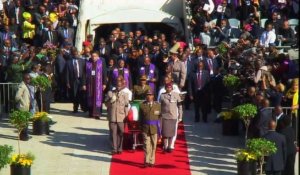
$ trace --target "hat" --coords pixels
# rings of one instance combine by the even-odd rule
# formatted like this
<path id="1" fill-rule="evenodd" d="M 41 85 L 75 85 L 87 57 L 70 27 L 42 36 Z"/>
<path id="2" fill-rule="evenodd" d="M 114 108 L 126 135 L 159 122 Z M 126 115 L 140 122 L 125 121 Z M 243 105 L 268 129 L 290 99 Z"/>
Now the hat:
<path id="1" fill-rule="evenodd" d="M 24 12 L 22 15 L 25 20 L 29 20 L 31 18 L 31 14 L 28 12 Z"/>
<path id="2" fill-rule="evenodd" d="M 172 83 L 168 83 L 165 85 L 165 89 L 166 88 L 172 87 L 173 89 L 173 87 Z"/>
<path id="3" fill-rule="evenodd" d="M 151 90 L 150 89 L 147 93 L 147 95 L 154 95 L 153 91 Z"/>
<path id="4" fill-rule="evenodd" d="M 173 54 L 178 54 L 178 51 L 177 50 L 179 49 L 180 45 L 181 44 L 177 43 L 168 51 Z"/>
<path id="5" fill-rule="evenodd" d="M 141 82 L 143 80 L 144 81 L 148 80 L 147 79 L 146 75 L 142 75 L 140 78 Z"/>
<path id="6" fill-rule="evenodd" d="M 49 16 L 50 21 L 54 23 L 55 22 L 58 20 L 58 15 L 55 13 L 50 13 Z"/>

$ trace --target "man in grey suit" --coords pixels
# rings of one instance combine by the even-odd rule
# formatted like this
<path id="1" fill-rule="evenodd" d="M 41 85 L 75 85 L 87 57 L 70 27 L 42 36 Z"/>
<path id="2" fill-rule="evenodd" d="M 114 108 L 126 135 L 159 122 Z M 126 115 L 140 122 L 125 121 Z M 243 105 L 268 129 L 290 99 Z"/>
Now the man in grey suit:
<path id="1" fill-rule="evenodd" d="M 106 97 L 105 102 L 107 108 L 109 124 L 110 132 L 110 137 L 112 144 L 112 154 L 120 154 L 122 153 L 122 149 L 124 130 L 124 122 L 125 118 L 128 114 L 128 110 L 129 100 L 128 94 L 121 90 L 126 87 L 122 78 L 121 80 L 117 82 L 117 89 L 112 91 L 109 91 Z"/>

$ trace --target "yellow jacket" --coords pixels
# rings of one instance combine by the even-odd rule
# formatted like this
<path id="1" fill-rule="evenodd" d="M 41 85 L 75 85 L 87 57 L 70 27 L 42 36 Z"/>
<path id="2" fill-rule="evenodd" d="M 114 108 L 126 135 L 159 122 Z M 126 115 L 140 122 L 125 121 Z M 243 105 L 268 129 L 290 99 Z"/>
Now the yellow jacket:
<path id="1" fill-rule="evenodd" d="M 23 32 L 23 38 L 26 38 L 24 39 L 28 38 L 32 39 L 34 37 L 35 33 L 35 25 L 27 21 L 24 21 L 22 28 Z"/>

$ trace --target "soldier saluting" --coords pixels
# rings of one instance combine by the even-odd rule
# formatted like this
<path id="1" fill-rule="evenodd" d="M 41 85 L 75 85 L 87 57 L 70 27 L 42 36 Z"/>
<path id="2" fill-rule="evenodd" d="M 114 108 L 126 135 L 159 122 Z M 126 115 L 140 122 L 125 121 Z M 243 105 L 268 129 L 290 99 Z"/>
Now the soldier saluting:
<path id="1" fill-rule="evenodd" d="M 110 131 L 110 136 L 112 144 L 112 154 L 117 154 L 115 153 L 121 154 L 122 152 L 123 137 L 124 131 L 124 120 L 125 118 L 128 114 L 128 109 L 129 101 L 128 94 L 121 90 L 125 87 L 124 84 L 123 79 L 121 79 L 121 80 L 117 82 L 117 86 L 116 90 L 112 91 L 109 91 L 106 98 L 106 103 L 108 114 L 109 125 Z"/>
<path id="2" fill-rule="evenodd" d="M 149 167 L 153 167 L 155 162 L 155 152 L 156 152 L 158 133 L 160 136 L 160 123 L 161 107 L 159 103 L 158 102 L 154 102 L 154 92 L 150 90 L 147 94 L 146 99 L 146 101 L 141 104 L 140 107 L 140 114 L 142 126 L 142 131 L 144 143 L 143 145 L 144 153 L 144 168 Z"/>

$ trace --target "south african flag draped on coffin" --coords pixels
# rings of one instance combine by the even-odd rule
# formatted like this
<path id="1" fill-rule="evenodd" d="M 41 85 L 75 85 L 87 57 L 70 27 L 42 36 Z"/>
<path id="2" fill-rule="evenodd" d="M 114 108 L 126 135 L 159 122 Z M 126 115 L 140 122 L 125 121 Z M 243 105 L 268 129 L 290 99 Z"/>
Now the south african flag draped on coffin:
<path id="1" fill-rule="evenodd" d="M 128 121 L 138 121 L 139 119 L 139 115 L 140 103 L 142 103 L 142 101 L 134 101 L 131 103 L 131 107 L 128 114 Z"/>

